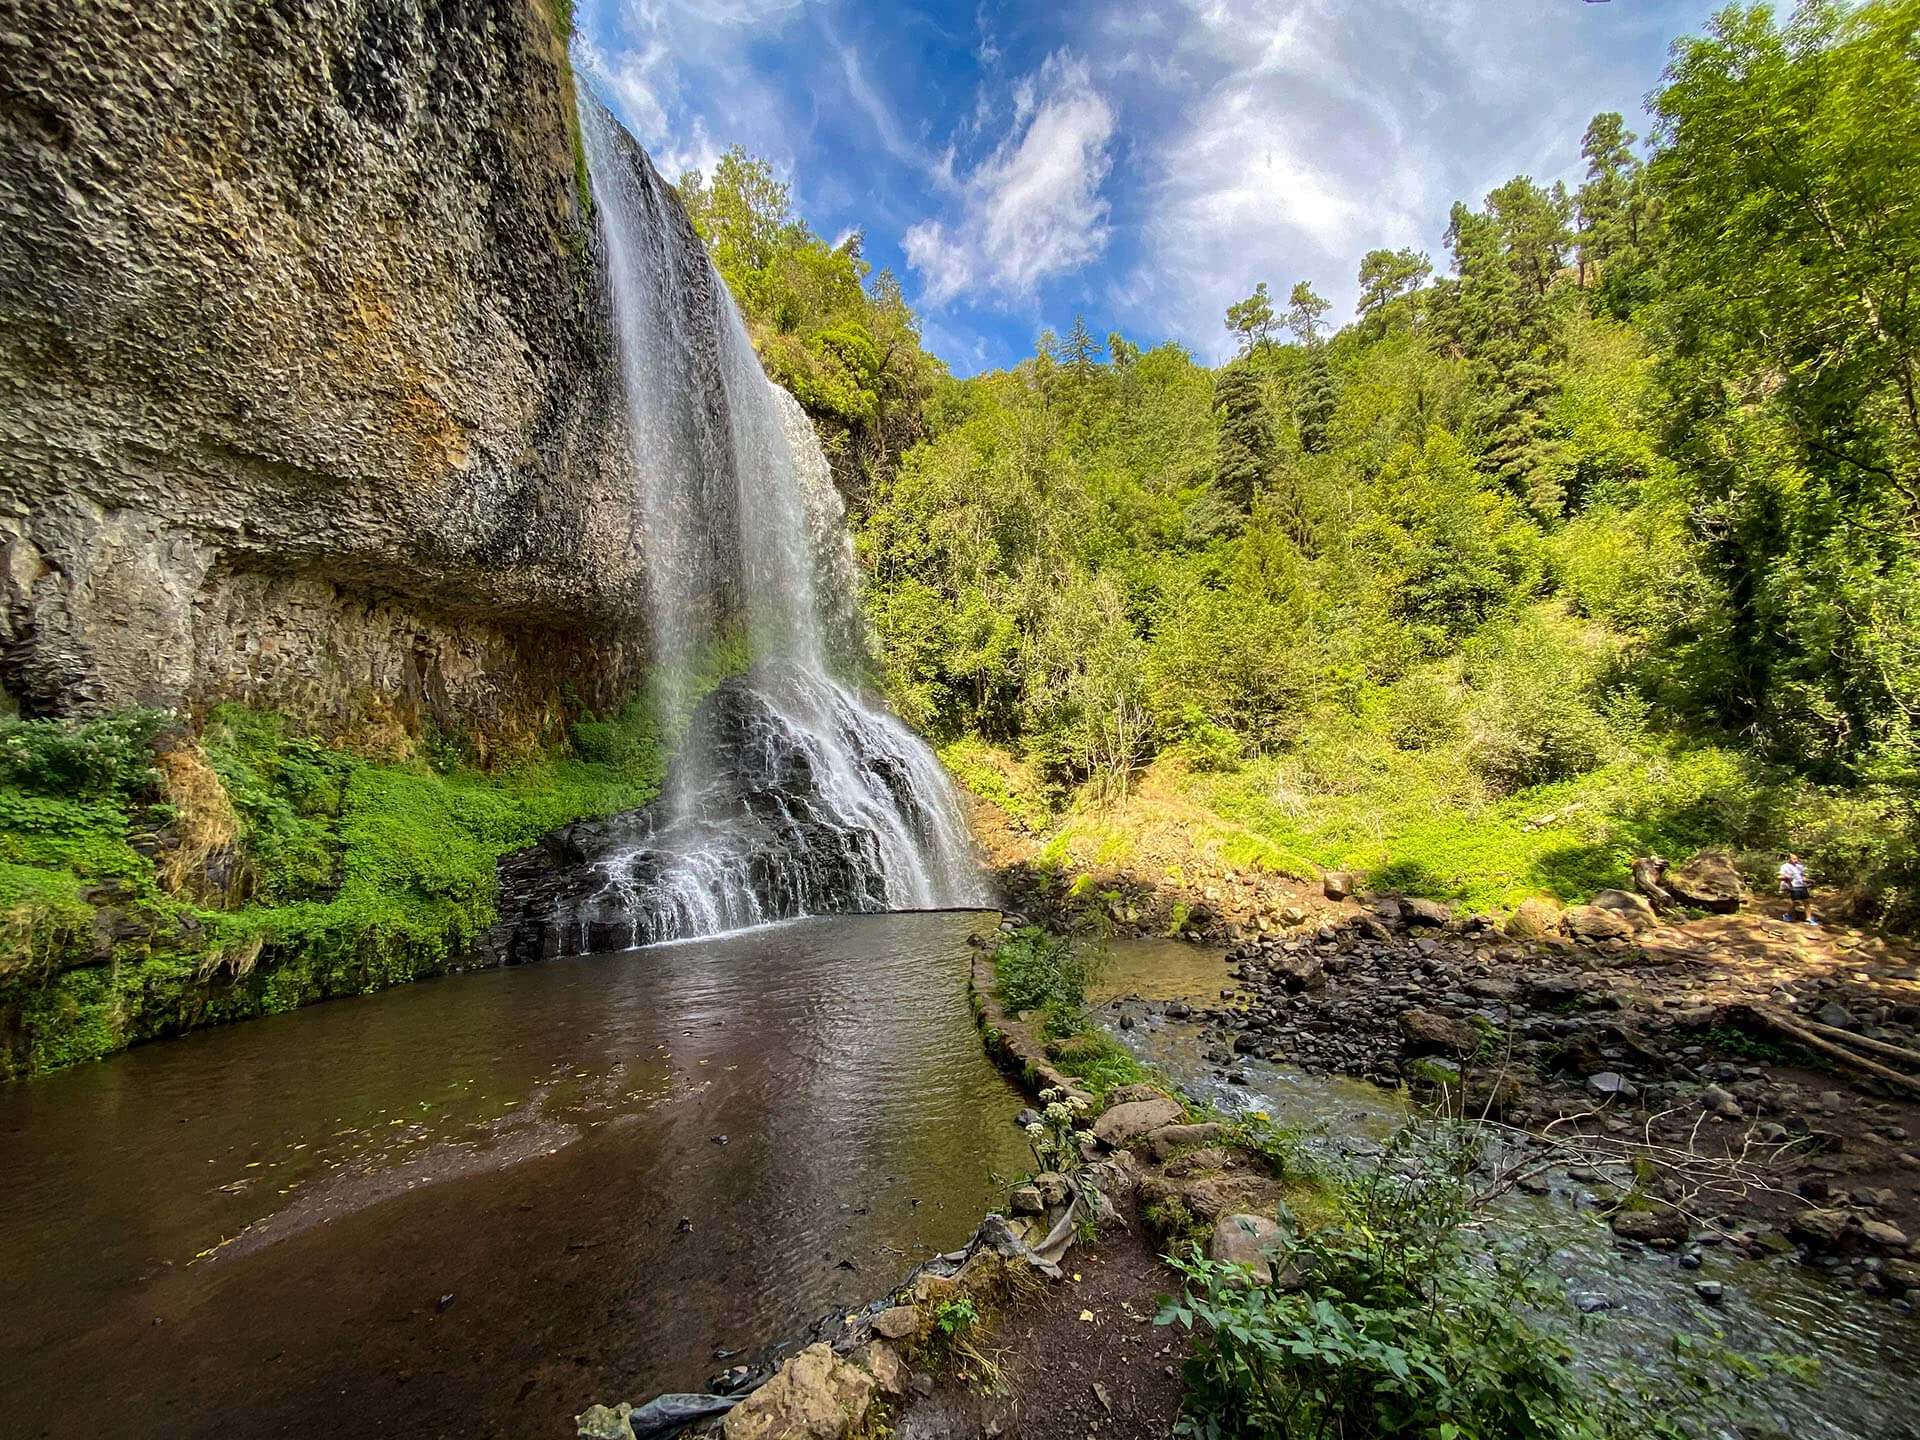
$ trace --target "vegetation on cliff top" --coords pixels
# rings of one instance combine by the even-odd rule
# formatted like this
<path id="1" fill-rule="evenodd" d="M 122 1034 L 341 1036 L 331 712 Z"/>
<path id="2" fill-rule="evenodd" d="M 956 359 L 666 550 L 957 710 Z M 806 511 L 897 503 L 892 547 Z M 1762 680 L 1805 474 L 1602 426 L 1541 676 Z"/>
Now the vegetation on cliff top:
<path id="1" fill-rule="evenodd" d="M 894 439 L 927 438 L 869 468 L 872 492 L 855 495 L 870 614 L 895 702 L 975 782 L 1070 854 L 1127 864 L 1141 771 L 1217 816 L 1245 865 L 1361 867 L 1377 880 L 1483 907 L 1621 883 L 1635 852 L 1795 847 L 1825 880 L 1857 882 L 1896 913 L 1920 899 L 1920 415 L 1912 275 L 1920 261 L 1920 2 L 1844 7 L 1815 0 L 1786 21 L 1734 7 L 1674 51 L 1644 158 L 1621 115 L 1598 115 L 1585 132 L 1586 181 L 1573 192 L 1520 176 L 1451 214 L 1446 260 L 1381 248 L 1361 259 L 1358 315 L 1336 331 L 1309 282 L 1280 302 L 1262 286 L 1226 316 L 1240 353 L 1214 371 L 1174 344 L 1149 348 L 1075 324 L 1013 370 L 893 392 Z M 836 299 L 802 281 L 834 256 L 793 220 L 766 168 L 737 155 L 688 193 L 779 379 L 789 339 L 824 356 L 835 319 L 883 303 L 908 348 L 913 328 L 890 285 L 863 300 L 849 259 Z M 809 401 L 833 428 L 853 413 Z M 934 374 L 891 351 L 902 376 Z"/>
<path id="2" fill-rule="evenodd" d="M 570 820 L 637 807 L 658 793 L 665 752 L 643 705 L 614 720 L 578 722 L 567 753 L 533 756 L 489 773 L 470 769 L 452 746 L 417 745 L 398 729 L 366 731 L 358 749 L 305 737 L 273 713 L 229 705 L 214 710 L 197 735 L 152 711 L 84 723 L 43 720 L 0 723 L 0 1078 L 94 1059 L 137 1041 L 227 1019 L 280 1011 L 326 996 L 370 991 L 447 969 L 494 919 L 496 860 Z"/>

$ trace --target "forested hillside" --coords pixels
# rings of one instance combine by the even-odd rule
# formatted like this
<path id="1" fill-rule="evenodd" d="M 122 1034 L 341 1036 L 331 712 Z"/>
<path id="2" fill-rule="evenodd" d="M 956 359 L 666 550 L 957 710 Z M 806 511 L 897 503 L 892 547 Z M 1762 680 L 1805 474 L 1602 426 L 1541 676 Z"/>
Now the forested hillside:
<path id="1" fill-rule="evenodd" d="M 1215 371 L 1178 346 L 1050 330 L 1015 369 L 955 382 L 922 353 L 897 285 L 867 279 L 856 243 L 832 251 L 796 220 L 768 168 L 737 153 L 684 192 L 770 363 L 847 453 L 879 660 L 899 710 L 939 739 L 955 772 L 1068 854 L 1124 862 L 1143 793 L 1200 802 L 1215 818 L 1228 862 L 1281 870 L 1356 864 L 1380 880 L 1482 906 L 1621 883 L 1632 855 L 1716 846 L 1807 851 L 1821 880 L 1910 915 L 1920 881 L 1915 722 L 1920 713 L 1920 422 L 1913 285 L 1920 260 L 1920 0 L 1810 5 L 1788 20 L 1732 8 L 1676 53 L 1645 123 L 1604 113 L 1584 133 L 1585 180 L 1573 190 L 1521 176 L 1452 212 L 1442 256 L 1378 249 L 1358 258 L 1359 313 L 1339 326 L 1309 278 L 1277 277 L 1226 314 L 1239 353 Z"/>

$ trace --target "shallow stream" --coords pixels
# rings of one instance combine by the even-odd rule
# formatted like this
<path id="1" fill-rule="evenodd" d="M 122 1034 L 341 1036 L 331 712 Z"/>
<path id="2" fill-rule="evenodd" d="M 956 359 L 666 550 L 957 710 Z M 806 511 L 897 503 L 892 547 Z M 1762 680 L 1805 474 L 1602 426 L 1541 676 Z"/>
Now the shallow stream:
<path id="1" fill-rule="evenodd" d="M 1736 1351 L 1817 1359 L 1820 1379 L 1812 1387 L 1777 1381 L 1743 1388 L 1755 1405 L 1756 1435 L 1773 1433 L 1806 1440 L 1904 1440 L 1920 1435 L 1920 1322 L 1880 1301 L 1839 1289 L 1787 1257 L 1762 1264 L 1702 1246 L 1700 1269 L 1683 1270 L 1676 1255 L 1616 1241 L 1601 1217 L 1593 1185 L 1577 1183 L 1562 1170 L 1551 1173 L 1549 1195 L 1508 1194 L 1491 1203 L 1489 1220 L 1507 1236 L 1536 1241 L 1575 1304 L 1605 1305 L 1594 1313 L 1547 1317 L 1567 1334 L 1577 1356 L 1590 1365 L 1627 1357 L 1657 1386 L 1680 1390 L 1671 1350 L 1674 1334 L 1718 1335 Z M 1091 997 L 1116 1037 L 1192 1094 L 1233 1113 L 1264 1112 L 1279 1125 L 1301 1129 L 1311 1146 L 1330 1159 L 1365 1163 L 1400 1126 L 1408 1114 L 1404 1096 L 1354 1079 L 1308 1075 L 1281 1065 L 1238 1058 L 1228 1067 L 1209 1059 L 1198 1022 L 1168 1017 L 1136 1000 L 1214 1005 L 1233 984 L 1222 952 L 1176 941 L 1110 941 L 1108 965 Z M 1710 1307 L 1696 1295 L 1695 1284 L 1704 1280 L 1723 1284 L 1723 1303 Z M 1135 1018 L 1125 1029 L 1118 1022 L 1123 1012 Z"/>
<path id="2" fill-rule="evenodd" d="M 11 1436 L 564 1435 L 583 1404 L 704 1386 L 732 1356 L 883 1291 L 922 1258 L 963 1241 L 998 1196 L 996 1181 L 1032 1163 L 1011 1118 L 1022 1101 L 985 1059 L 965 999 L 969 933 L 989 917 L 951 912 L 801 921 L 723 937 L 462 975 L 143 1047 L 61 1075 L 0 1088 L 0 1138 L 7 1178 L 0 1232 L 0 1434 Z"/>

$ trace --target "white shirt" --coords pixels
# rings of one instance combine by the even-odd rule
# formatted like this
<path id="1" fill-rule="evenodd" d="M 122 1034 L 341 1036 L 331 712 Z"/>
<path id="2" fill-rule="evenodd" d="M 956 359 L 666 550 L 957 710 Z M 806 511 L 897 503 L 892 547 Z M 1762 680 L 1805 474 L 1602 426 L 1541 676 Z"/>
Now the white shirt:
<path id="1" fill-rule="evenodd" d="M 1806 871 L 1802 865 L 1790 861 L 1782 864 L 1779 869 L 1779 877 L 1783 885 L 1792 888 L 1805 888 L 1807 884 Z"/>

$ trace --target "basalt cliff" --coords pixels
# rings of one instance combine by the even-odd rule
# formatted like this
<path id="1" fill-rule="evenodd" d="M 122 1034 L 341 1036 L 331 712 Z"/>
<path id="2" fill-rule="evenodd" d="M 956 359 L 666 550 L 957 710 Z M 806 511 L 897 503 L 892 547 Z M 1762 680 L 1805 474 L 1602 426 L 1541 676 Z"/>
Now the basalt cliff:
<path id="1" fill-rule="evenodd" d="M 324 731 L 366 719 L 460 732 L 479 753 L 540 742 L 581 707 L 606 707 L 633 689 L 644 550 L 621 462 L 627 442 L 561 19 L 543 0 L 0 0 L 0 655 L 5 707 L 25 715 L 86 714 L 132 704 L 193 711 L 229 698 L 269 706 Z"/>

